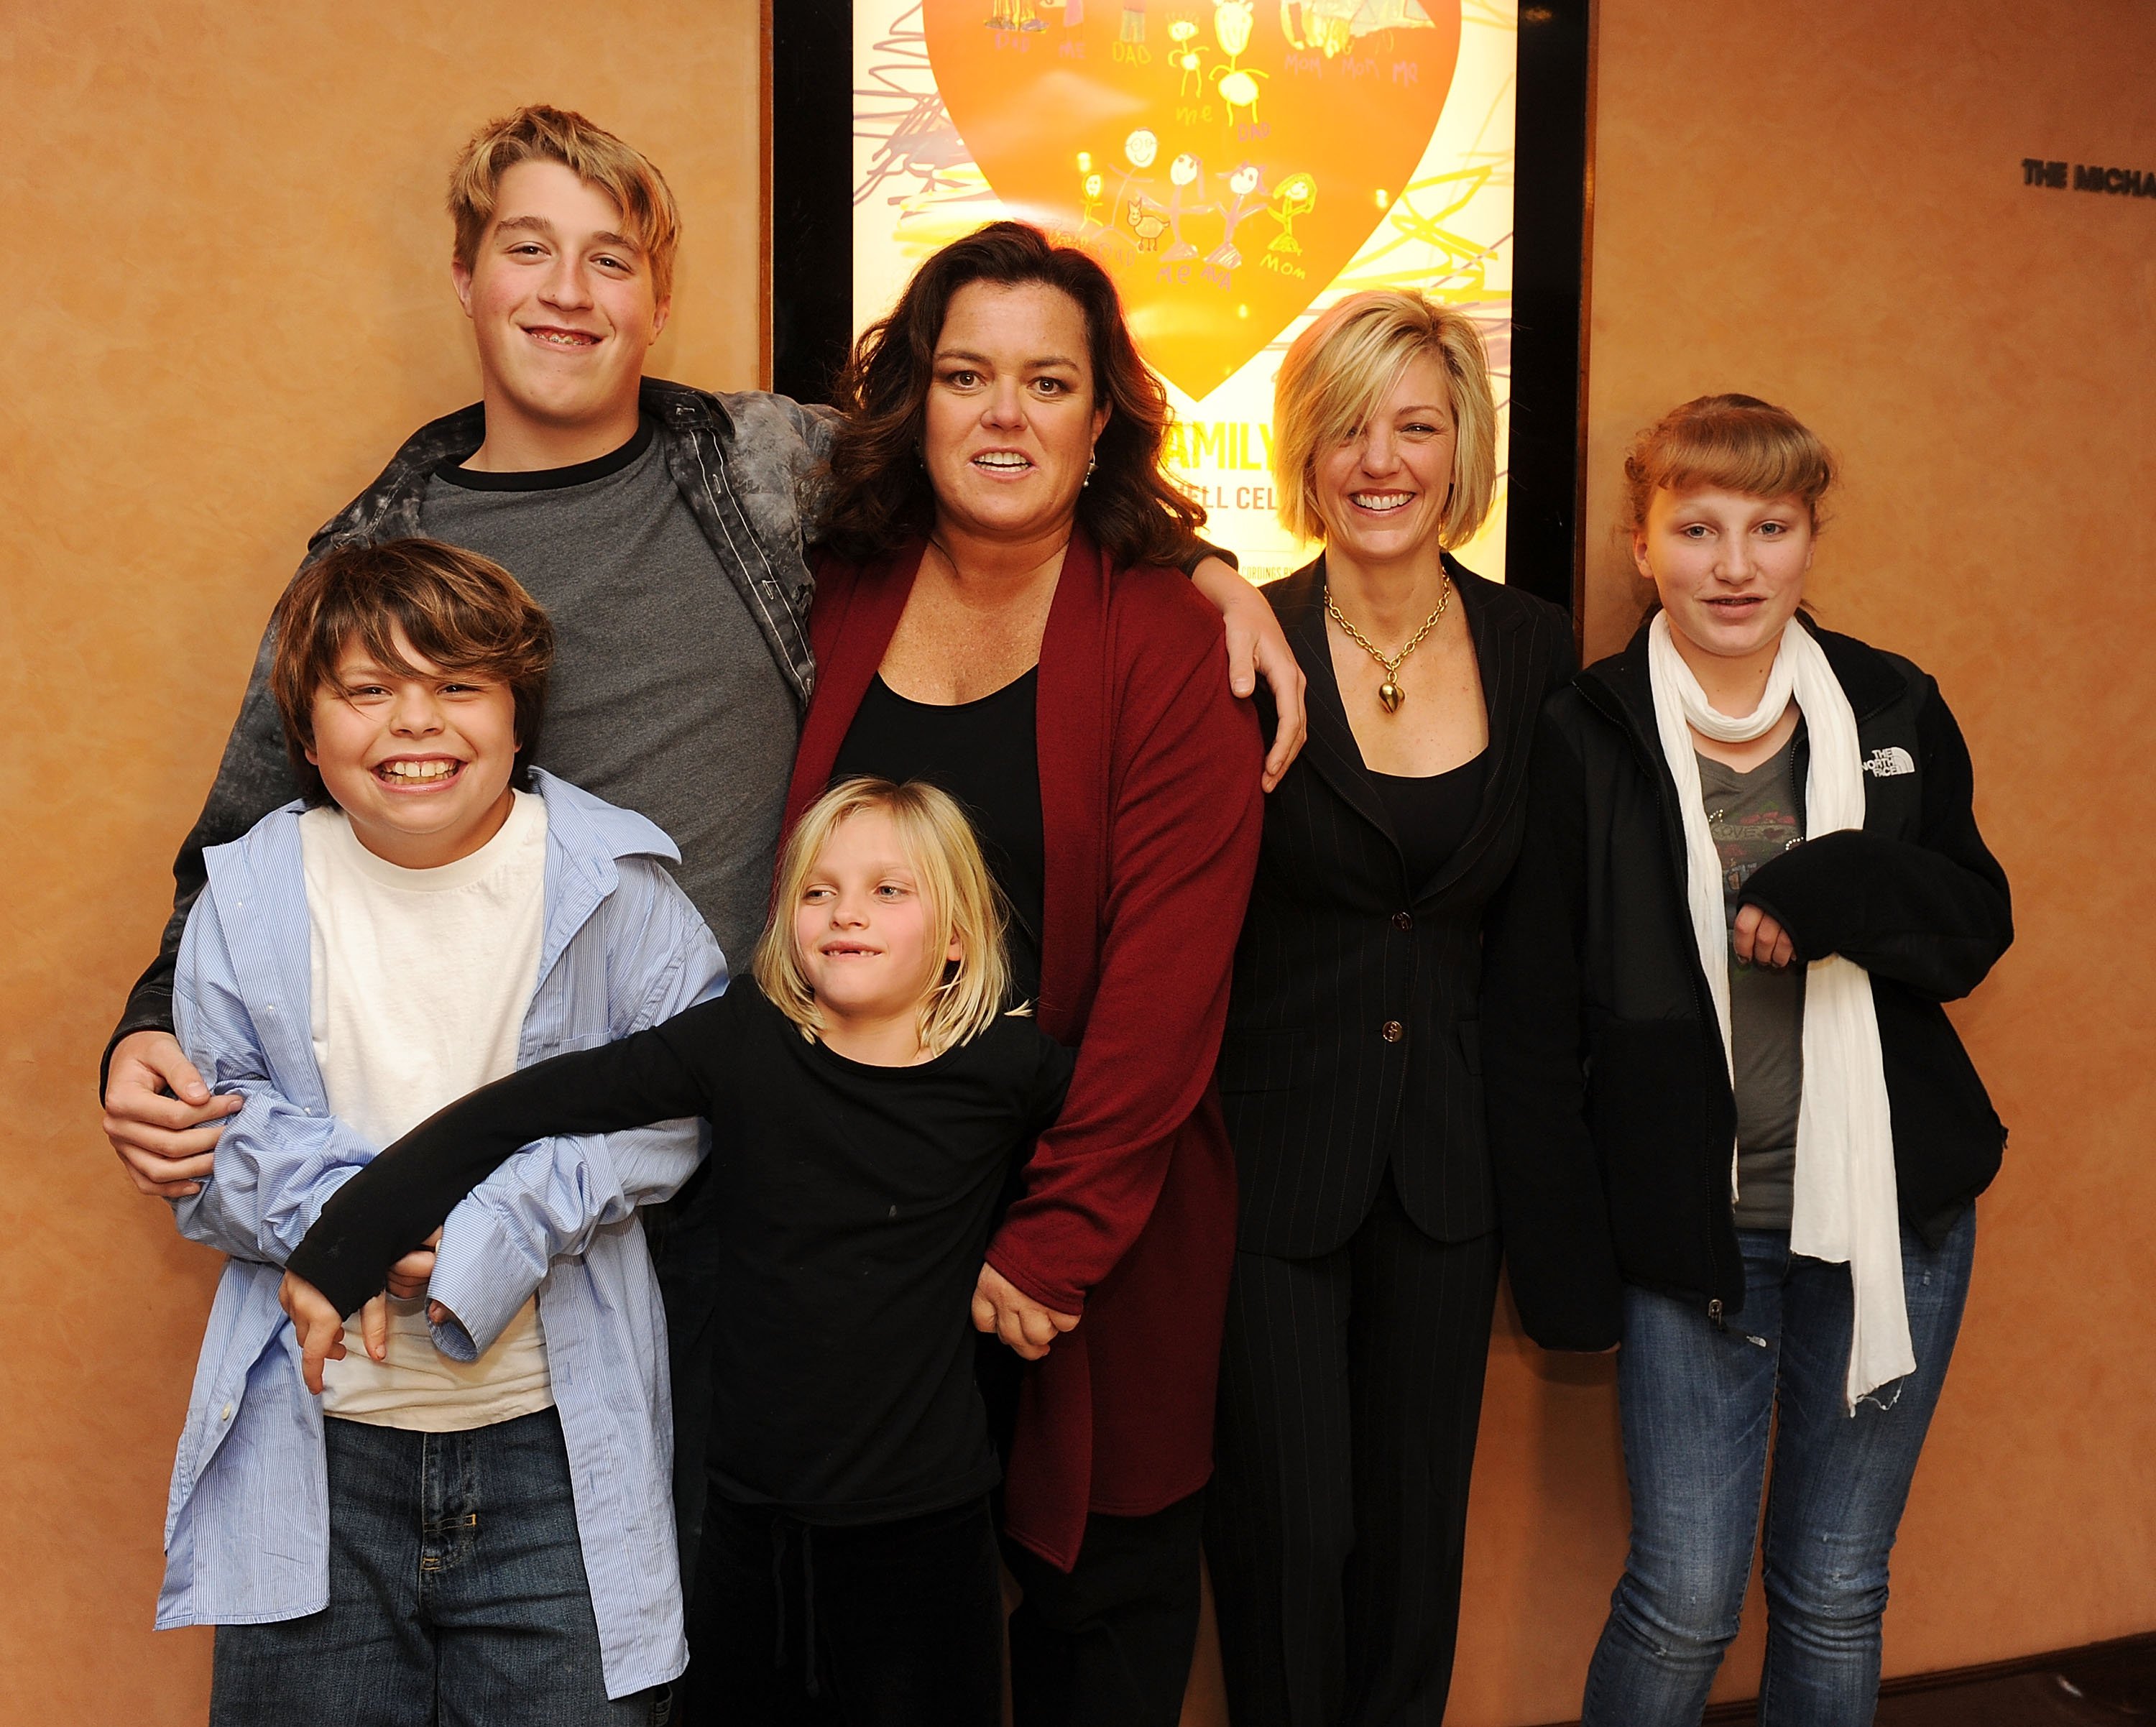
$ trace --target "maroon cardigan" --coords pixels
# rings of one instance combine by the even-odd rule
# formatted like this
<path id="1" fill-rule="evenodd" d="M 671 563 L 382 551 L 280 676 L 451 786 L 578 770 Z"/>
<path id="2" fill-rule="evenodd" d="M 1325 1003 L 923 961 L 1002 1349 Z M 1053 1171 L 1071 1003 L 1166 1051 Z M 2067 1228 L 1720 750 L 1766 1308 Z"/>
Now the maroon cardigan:
<path id="1" fill-rule="evenodd" d="M 1024 1190 L 988 1250 L 995 1268 L 1036 1302 L 1083 1318 L 1025 1377 L 1005 1494 L 1007 1532 L 1062 1569 L 1075 1564 L 1088 1511 L 1141 1516 L 1198 1491 L 1210 1476 L 1216 1379 L 1236 1224 L 1235 1167 L 1212 1082 L 1236 943 L 1260 844 L 1262 744 L 1253 710 L 1230 694 L 1219 616 L 1178 573 L 1154 568 L 1111 569 L 1082 532 L 1070 542 L 1045 628 L 1040 664 L 1037 733 L 1046 861 L 1040 1020 L 1079 1056 L 1065 1110 L 1030 1159 Z M 788 829 L 822 790 L 903 612 L 924 548 L 917 541 L 873 565 L 826 561 L 818 571 L 811 632 L 819 674 L 788 798 Z"/>

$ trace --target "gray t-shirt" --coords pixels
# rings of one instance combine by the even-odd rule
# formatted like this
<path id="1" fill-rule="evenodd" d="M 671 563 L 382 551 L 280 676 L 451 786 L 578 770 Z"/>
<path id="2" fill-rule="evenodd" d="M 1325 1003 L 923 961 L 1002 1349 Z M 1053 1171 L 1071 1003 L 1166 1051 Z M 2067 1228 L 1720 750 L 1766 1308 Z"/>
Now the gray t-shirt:
<path id="1" fill-rule="evenodd" d="M 558 640 L 536 763 L 590 792 L 648 816 L 671 836 L 684 857 L 678 877 L 737 969 L 744 969 L 765 917 L 775 849 L 800 721 L 792 692 L 760 631 L 678 491 L 650 421 L 613 454 L 570 469 L 500 475 L 445 467 L 429 480 L 420 515 L 425 534 L 494 558 L 513 573 L 551 614 Z"/>
<path id="2" fill-rule="evenodd" d="M 1738 1120 L 1738 1193 L 1734 1219 L 1740 1228 L 1787 1230 L 1790 1225 L 1797 1126 L 1801 1089 L 1804 967 L 1800 964 L 1777 971 L 1737 961 L 1732 947 L 1729 954 L 1735 1097 Z M 1802 838 L 1802 804 L 1794 775 L 1794 738 L 1770 759 L 1742 774 L 1702 755 L 1697 758 L 1709 827 L 1722 863 L 1726 922 L 1733 928 L 1741 889 L 1754 871 Z"/>

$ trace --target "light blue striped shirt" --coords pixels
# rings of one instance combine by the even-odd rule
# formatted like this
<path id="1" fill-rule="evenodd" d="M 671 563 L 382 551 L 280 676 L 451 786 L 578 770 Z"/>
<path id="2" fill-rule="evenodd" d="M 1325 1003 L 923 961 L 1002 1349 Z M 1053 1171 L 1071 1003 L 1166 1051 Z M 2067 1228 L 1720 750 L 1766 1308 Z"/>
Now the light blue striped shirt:
<path id="1" fill-rule="evenodd" d="M 208 885 L 192 912 L 179 953 L 174 1007 L 178 1039 L 213 1090 L 247 1100 L 223 1127 L 210 1181 L 173 1209 L 182 1233 L 228 1253 L 198 1364 L 170 1490 L 157 1626 L 279 1622 L 327 1606 L 329 1510 L 321 1405 L 300 1380 L 297 1341 L 276 1300 L 282 1265 L 335 1190 L 379 1149 L 329 1112 L 311 1036 L 309 931 L 296 802 L 269 815 L 241 840 L 207 852 Z M 700 1124 L 681 1121 L 616 1134 L 549 1139 L 523 1149 L 459 1204 L 446 1221 L 429 1289 L 462 1323 L 435 1330 L 438 1347 L 473 1359 L 536 1292 L 610 1697 L 622 1697 L 672 1679 L 687 1662 L 670 1493 L 672 1437 L 664 1311 L 635 1208 L 673 1193 L 700 1159 Z M 518 1065 L 627 1036 L 725 987 L 725 959 L 699 915 L 660 864 L 679 857 L 654 824 L 536 772 L 547 815 L 544 926 L 536 985 L 521 1030 Z"/>

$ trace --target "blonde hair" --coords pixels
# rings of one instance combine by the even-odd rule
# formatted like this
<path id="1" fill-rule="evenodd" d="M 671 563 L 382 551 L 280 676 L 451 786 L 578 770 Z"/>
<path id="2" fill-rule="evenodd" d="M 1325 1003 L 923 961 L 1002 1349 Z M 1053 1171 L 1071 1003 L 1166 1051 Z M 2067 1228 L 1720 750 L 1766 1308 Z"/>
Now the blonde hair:
<path id="1" fill-rule="evenodd" d="M 924 782 L 856 777 L 831 788 L 803 815 L 787 840 L 777 868 L 773 912 L 755 952 L 752 970 L 759 989 L 813 1041 L 824 1027 L 794 934 L 794 912 L 825 845 L 843 823 L 864 812 L 881 811 L 892 820 L 906 856 L 915 869 L 930 916 L 930 951 L 943 952 L 955 936 L 962 951 L 923 995 L 919 1025 L 921 1045 L 933 1056 L 982 1033 L 1004 1010 L 1012 977 L 1004 939 L 1008 920 L 1002 896 L 988 874 L 978 840 L 959 806 L 946 792 Z"/>
<path id="2" fill-rule="evenodd" d="M 471 138 L 451 172 L 447 204 L 454 224 L 454 257 L 468 270 L 473 267 L 480 243 L 495 215 L 500 178 L 511 167 L 528 160 L 556 160 L 613 198 L 649 265 L 656 301 L 667 301 L 682 223 L 672 194 L 659 168 L 639 152 L 578 114 L 543 105 L 528 105 L 481 127 Z"/>
<path id="3" fill-rule="evenodd" d="M 1697 398 L 1672 410 L 1636 437 L 1625 457 L 1623 531 L 1629 535 L 1642 530 L 1654 492 L 1664 487 L 1676 491 L 1720 490 L 1758 498 L 1794 497 L 1804 504 L 1815 531 L 1821 524 L 1820 503 L 1835 481 L 1835 462 L 1821 440 L 1789 411 L 1747 395 L 1729 393 Z"/>
<path id="4" fill-rule="evenodd" d="M 1439 542 L 1449 550 L 1469 541 L 1489 514 L 1495 489 L 1496 411 L 1482 338 L 1471 318 L 1413 291 L 1381 289 L 1348 296 L 1320 316 L 1291 345 L 1276 381 L 1274 467 L 1281 525 L 1300 539 L 1322 540 L 1328 531 L 1317 499 L 1316 468 L 1322 454 L 1362 434 L 1413 361 L 1425 352 L 1437 358 L 1446 377 L 1455 428 L 1452 484 L 1440 517 Z"/>

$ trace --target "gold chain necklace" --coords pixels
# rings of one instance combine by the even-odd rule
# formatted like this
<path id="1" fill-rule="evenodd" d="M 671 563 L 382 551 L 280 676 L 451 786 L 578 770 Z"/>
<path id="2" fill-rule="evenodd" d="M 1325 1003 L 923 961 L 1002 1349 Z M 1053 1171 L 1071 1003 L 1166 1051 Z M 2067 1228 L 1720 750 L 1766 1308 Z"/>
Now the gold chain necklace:
<path id="1" fill-rule="evenodd" d="M 1437 605 L 1398 654 L 1389 658 L 1341 612 L 1331 594 L 1328 583 L 1322 589 L 1324 609 L 1345 634 L 1378 661 L 1386 675 L 1378 691 L 1379 702 L 1388 714 L 1396 712 L 1405 697 L 1396 681 L 1398 671 L 1406 658 L 1416 650 L 1446 612 L 1452 589 L 1448 573 L 1441 573 L 1441 590 Z"/>

